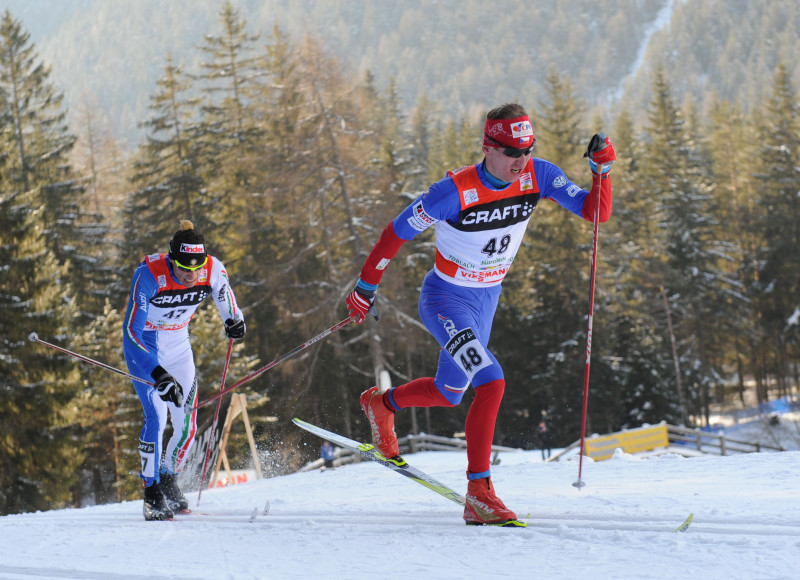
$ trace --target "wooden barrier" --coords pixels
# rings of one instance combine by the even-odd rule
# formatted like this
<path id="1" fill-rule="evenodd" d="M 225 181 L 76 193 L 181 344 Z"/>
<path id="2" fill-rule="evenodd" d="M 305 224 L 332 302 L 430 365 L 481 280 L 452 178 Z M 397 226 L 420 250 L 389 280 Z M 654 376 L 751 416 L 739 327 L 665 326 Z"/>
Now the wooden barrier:
<path id="1" fill-rule="evenodd" d="M 219 473 L 221 464 L 223 464 L 229 481 L 233 481 L 233 478 L 226 452 L 226 448 L 233 421 L 237 416 L 241 415 L 244 422 L 245 427 L 254 462 L 257 478 L 262 479 L 262 473 L 259 458 L 246 408 L 246 396 L 243 394 L 234 394 L 227 412 L 223 433 L 220 443 L 219 451 L 214 472 L 209 483 L 209 488 L 215 487 Z"/>
<path id="2" fill-rule="evenodd" d="M 669 442 L 666 423 L 654 426 L 642 427 L 602 436 L 594 436 L 585 440 L 585 455 L 595 460 L 603 460 L 612 457 L 616 449 L 621 448 L 624 452 L 632 454 L 655 450 L 661 448 L 667 449 Z"/>

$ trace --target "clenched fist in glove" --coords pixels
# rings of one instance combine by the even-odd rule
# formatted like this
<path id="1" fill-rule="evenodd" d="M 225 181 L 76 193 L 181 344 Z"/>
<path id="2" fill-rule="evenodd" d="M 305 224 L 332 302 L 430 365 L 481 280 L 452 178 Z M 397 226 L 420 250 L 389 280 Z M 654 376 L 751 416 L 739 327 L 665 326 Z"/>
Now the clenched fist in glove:
<path id="1" fill-rule="evenodd" d="M 594 135 L 591 139 L 584 157 L 588 157 L 588 163 L 593 173 L 598 174 L 607 175 L 611 168 L 611 166 L 616 159 L 615 151 L 610 139 L 603 133 L 599 133 Z"/>
<path id="2" fill-rule="evenodd" d="M 358 324 L 363 323 L 367 313 L 372 315 L 376 321 L 379 319 L 377 310 L 374 304 L 376 290 L 366 288 L 361 285 L 361 280 L 346 298 L 346 304 L 351 318 Z"/>
<path id="3" fill-rule="evenodd" d="M 184 397 L 182 388 L 172 375 L 161 369 L 163 372 L 156 381 L 154 388 L 161 399 L 167 402 L 171 402 L 180 408 L 183 405 Z"/>
<path id="4" fill-rule="evenodd" d="M 241 339 L 245 336 L 246 326 L 243 319 L 227 319 L 225 322 L 225 332 L 229 339 L 237 340 Z"/>

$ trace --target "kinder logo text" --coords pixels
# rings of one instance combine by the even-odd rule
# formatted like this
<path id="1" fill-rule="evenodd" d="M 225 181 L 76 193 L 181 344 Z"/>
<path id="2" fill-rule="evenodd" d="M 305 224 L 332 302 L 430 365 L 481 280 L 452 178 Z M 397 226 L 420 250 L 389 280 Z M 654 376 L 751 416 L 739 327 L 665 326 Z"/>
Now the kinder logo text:
<path id="1" fill-rule="evenodd" d="M 190 254 L 202 254 L 206 251 L 203 244 L 192 244 L 182 243 L 180 248 L 180 252 Z"/>

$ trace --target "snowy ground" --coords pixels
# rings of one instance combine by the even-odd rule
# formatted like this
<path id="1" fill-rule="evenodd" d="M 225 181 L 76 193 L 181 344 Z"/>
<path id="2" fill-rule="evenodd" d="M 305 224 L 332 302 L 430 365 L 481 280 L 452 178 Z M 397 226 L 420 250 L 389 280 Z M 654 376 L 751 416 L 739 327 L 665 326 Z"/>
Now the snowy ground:
<path id="1" fill-rule="evenodd" d="M 446 580 L 499 577 L 550 579 L 657 579 L 698 578 L 714 580 L 793 579 L 800 577 L 800 451 L 686 459 L 672 454 L 644 460 L 622 454 L 601 463 L 584 459 L 582 491 L 570 485 L 577 479 L 578 462 L 542 463 L 539 452 L 503 453 L 493 471 L 499 496 L 529 524 L 527 529 L 465 527 L 459 506 L 373 462 L 364 462 L 327 471 L 299 473 L 204 492 L 198 508 L 196 492 L 188 496 L 192 507 L 209 515 L 193 514 L 172 522 L 144 522 L 139 502 L 0 517 L 0 579 L 76 578 L 98 580 L 147 579 L 362 579 L 407 578 Z M 409 462 L 463 493 L 465 489 L 465 453 L 453 451 L 408 455 Z M 684 534 L 672 531 L 692 512 L 695 521 Z M 248 523 L 248 516 L 256 507 L 260 512 L 269 499 L 271 512 Z"/>

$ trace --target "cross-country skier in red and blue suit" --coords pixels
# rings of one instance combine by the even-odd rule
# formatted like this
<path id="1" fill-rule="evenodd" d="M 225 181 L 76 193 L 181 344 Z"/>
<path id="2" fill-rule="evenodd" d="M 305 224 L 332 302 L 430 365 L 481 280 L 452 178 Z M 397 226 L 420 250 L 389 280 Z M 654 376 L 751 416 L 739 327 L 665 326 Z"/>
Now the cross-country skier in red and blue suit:
<path id="1" fill-rule="evenodd" d="M 530 218 L 541 199 L 547 199 L 592 222 L 598 193 L 600 197 L 599 222 L 606 222 L 611 215 L 612 198 L 609 171 L 616 158 L 611 140 L 594 135 L 588 153 L 593 185 L 590 192 L 582 189 L 567 178 L 561 169 L 546 160 L 531 157 L 535 141 L 532 125 L 523 107 L 512 103 L 499 106 L 488 112 L 483 135 L 483 161 L 450 173 L 431 187 L 387 225 L 364 264 L 358 282 L 345 301 L 351 316 L 360 325 L 371 311 L 381 276 L 403 243 L 435 225 L 437 248 L 434 267 L 424 279 L 419 300 L 419 312 L 422 322 L 442 347 L 436 376 L 420 378 L 381 393 L 375 386 L 361 394 L 360 403 L 370 423 L 373 441 L 387 459 L 399 456 L 399 449 L 394 428 L 394 413 L 407 407 L 457 406 L 471 383 L 476 393 L 465 422 L 468 464 L 468 484 L 464 517 L 468 525 L 523 525 L 496 495 L 491 480 L 491 451 L 497 414 L 505 387 L 503 370 L 488 346 L 494 315 L 501 291 L 501 282 L 508 272 L 521 243 Z"/>
<path id="2" fill-rule="evenodd" d="M 134 272 L 124 326 L 123 350 L 130 373 L 141 378 L 152 377 L 155 387 L 137 381 L 133 383 L 144 410 L 144 423 L 140 436 L 141 477 L 145 484 L 144 516 L 146 520 L 160 520 L 172 518 L 174 511 L 188 510 L 188 503 L 175 480 L 193 443 L 196 430 L 196 408 L 197 389 L 195 364 L 189 336 L 188 326 L 196 310 L 206 297 L 211 296 L 216 304 L 230 339 L 241 339 L 245 336 L 246 327 L 222 262 L 207 253 L 203 235 L 195 230 L 192 222 L 184 219 L 169 244 L 169 252 L 146 256 Z M 162 441 L 169 413 L 173 431 L 162 460 Z"/>

